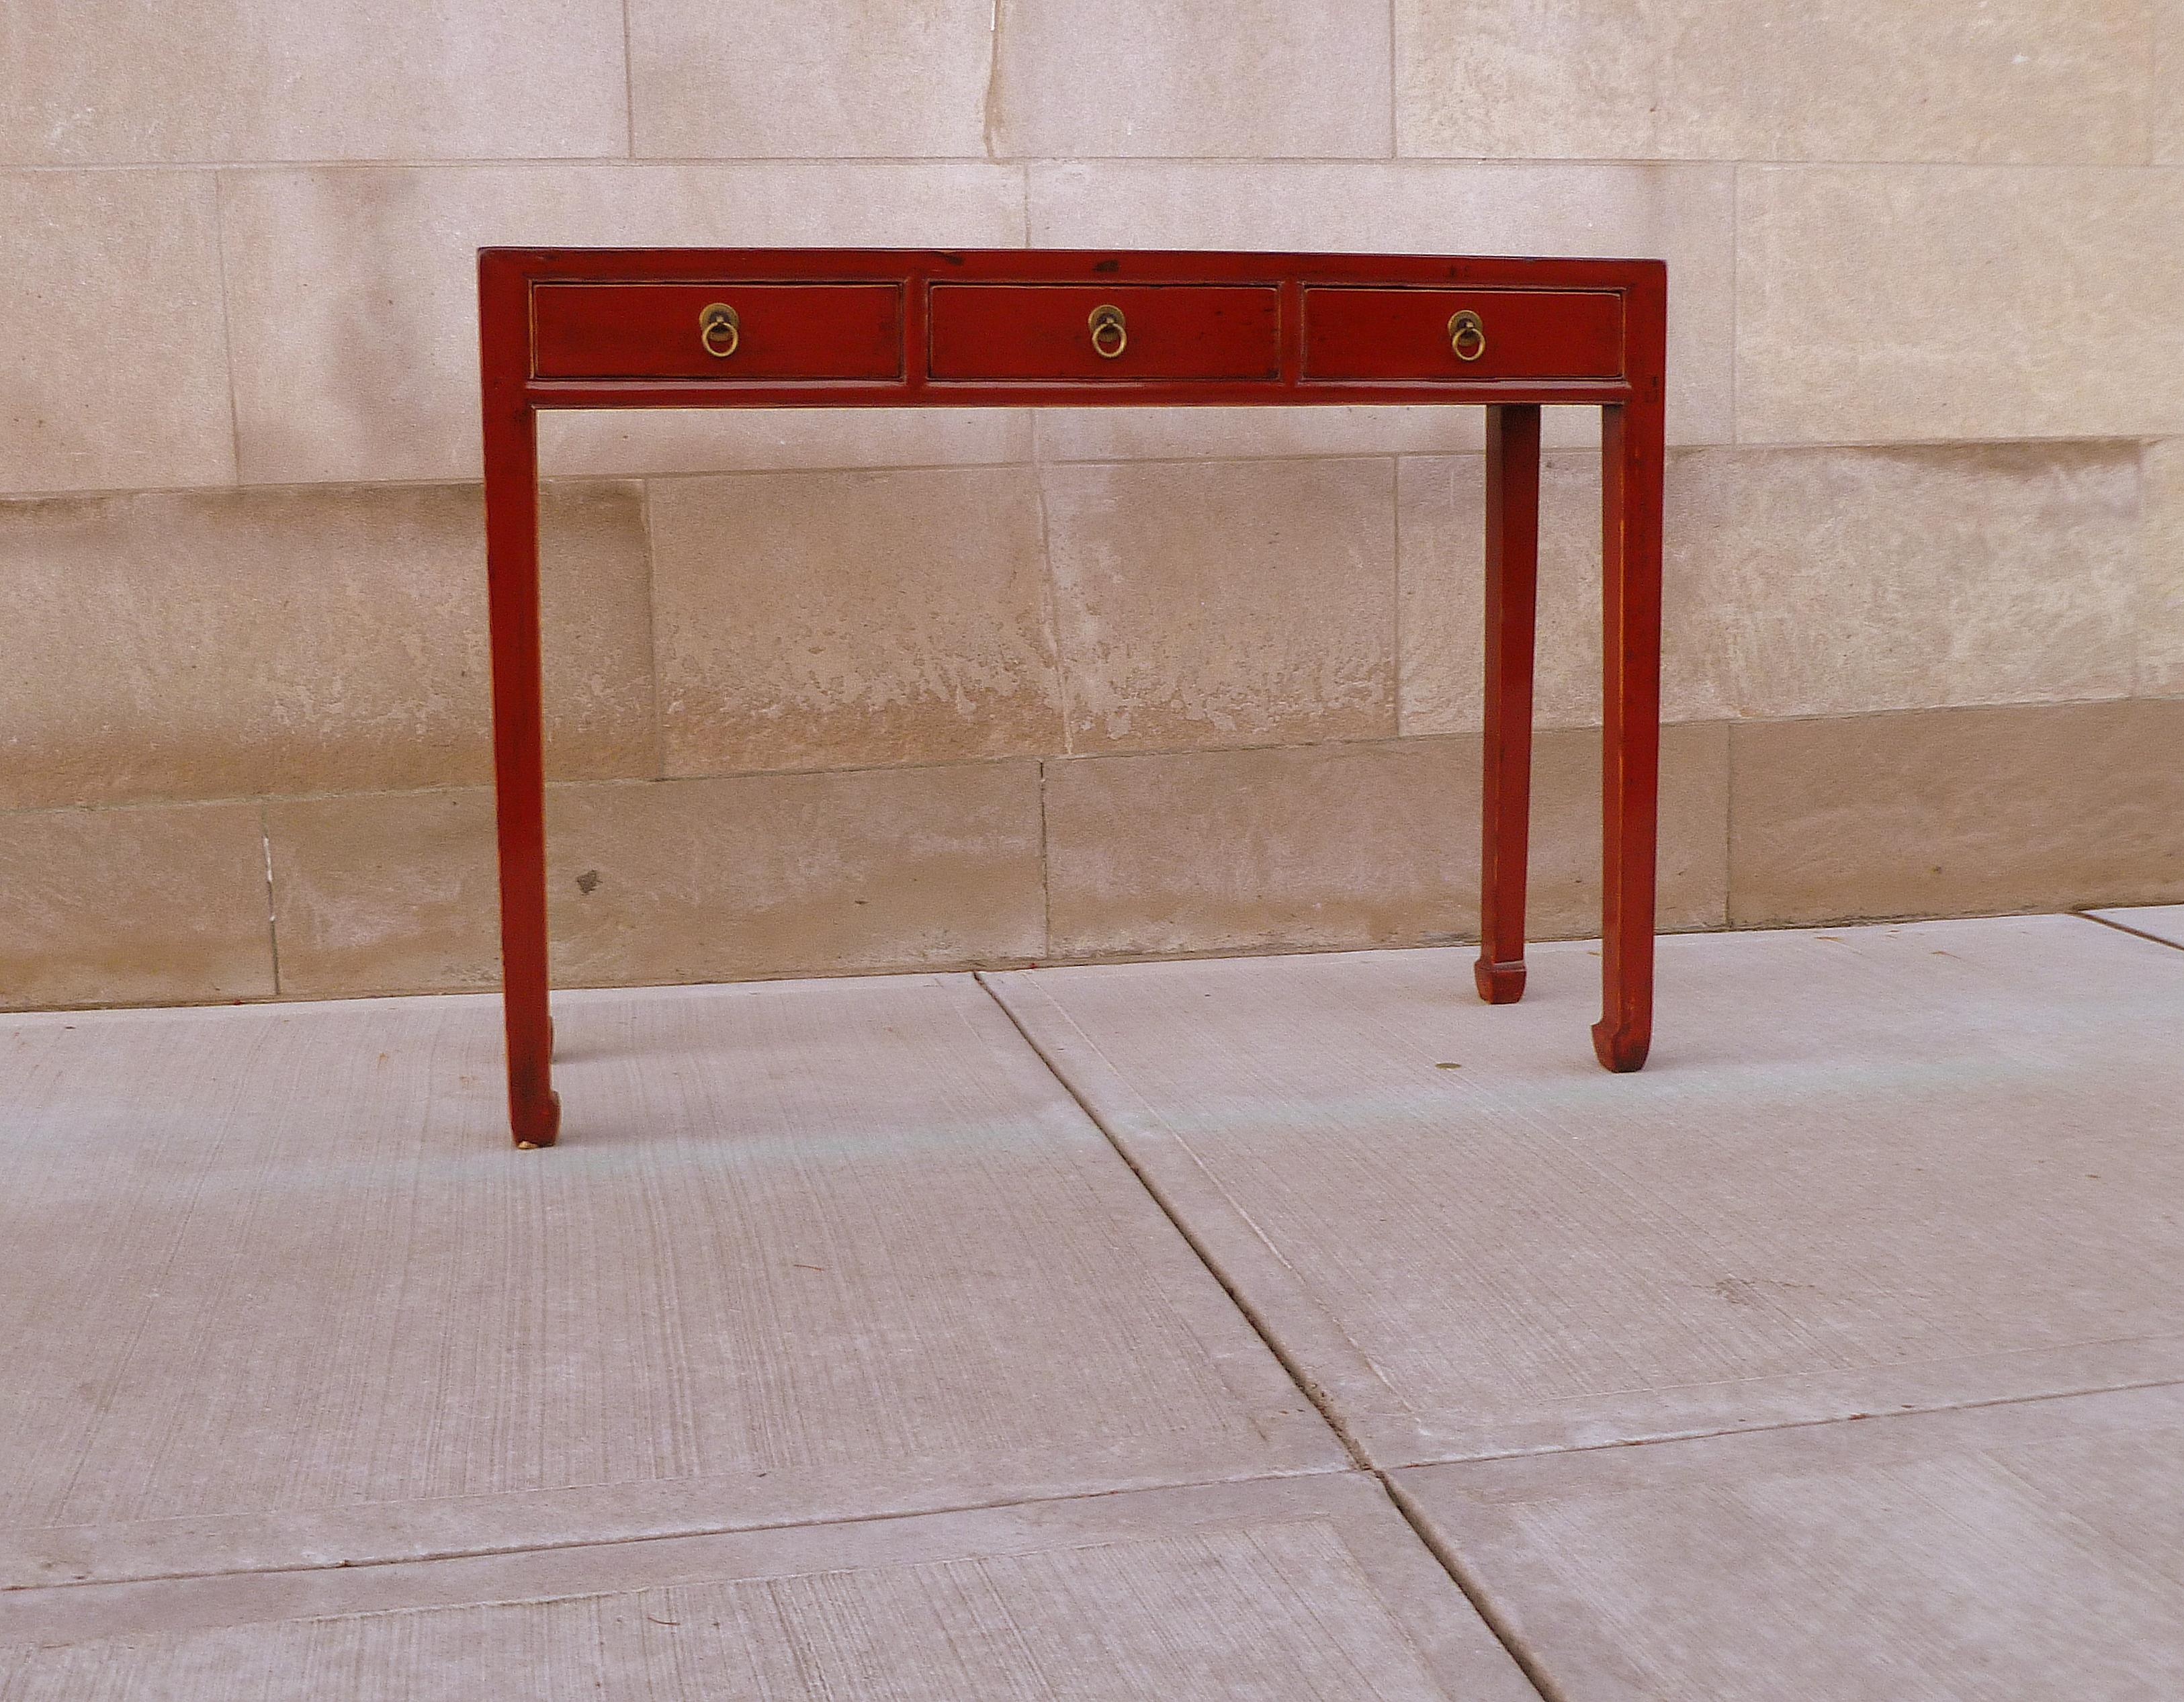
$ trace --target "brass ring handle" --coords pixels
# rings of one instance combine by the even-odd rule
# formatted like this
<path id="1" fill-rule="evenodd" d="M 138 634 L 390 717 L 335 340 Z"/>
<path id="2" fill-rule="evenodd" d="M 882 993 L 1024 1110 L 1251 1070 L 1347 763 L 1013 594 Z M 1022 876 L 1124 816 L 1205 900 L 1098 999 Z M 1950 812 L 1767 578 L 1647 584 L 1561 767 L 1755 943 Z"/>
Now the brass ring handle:
<path id="1" fill-rule="evenodd" d="M 1476 361 L 1484 355 L 1486 340 L 1482 319 L 1475 311 L 1466 309 L 1457 312 L 1447 323 L 1451 349 L 1459 359 L 1468 362 Z"/>
<path id="2" fill-rule="evenodd" d="M 735 308 L 725 303 L 713 303 L 702 309 L 699 318 L 701 343 L 706 352 L 716 358 L 725 359 L 733 354 L 740 344 L 739 316 Z"/>
<path id="3" fill-rule="evenodd" d="M 1103 304 L 1095 308 L 1087 318 L 1095 353 L 1104 359 L 1117 359 L 1123 353 L 1127 344 L 1127 329 L 1123 311 L 1112 304 Z"/>

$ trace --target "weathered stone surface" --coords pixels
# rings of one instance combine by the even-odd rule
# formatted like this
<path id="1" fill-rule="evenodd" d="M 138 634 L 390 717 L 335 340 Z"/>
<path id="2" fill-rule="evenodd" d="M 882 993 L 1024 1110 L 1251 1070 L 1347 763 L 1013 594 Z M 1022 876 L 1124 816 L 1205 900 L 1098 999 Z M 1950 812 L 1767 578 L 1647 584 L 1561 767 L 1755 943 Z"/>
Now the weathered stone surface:
<path id="1" fill-rule="evenodd" d="M 1738 926 L 1850 917 L 1981 913 L 2163 901 L 2184 897 L 2184 845 L 2175 827 L 2184 806 L 2184 776 L 2172 756 L 2184 734 L 2184 701 L 2146 700 L 1740 724 L 1731 732 L 1730 922 Z"/>
<path id="2" fill-rule="evenodd" d="M 1475 737 L 1095 758 L 1047 765 L 1045 815 L 1052 956 L 1072 957 L 1402 944 L 1471 935 L 1477 926 L 1480 745 Z M 1597 734 L 1548 731 L 1536 740 L 1532 798 L 1531 925 L 1535 937 L 1584 934 L 1597 927 L 1600 787 Z M 1660 922 L 1668 928 L 1719 926 L 1724 915 L 1728 730 L 1713 724 L 1669 728 L 1663 740 Z"/>
<path id="3" fill-rule="evenodd" d="M 2142 437 L 2184 434 L 2184 342 L 2175 335 L 2175 287 L 2184 220 L 2184 171 L 2140 170 L 1812 166 L 1741 170 L 1737 194 L 1736 434 L 1740 442 L 1767 443 Z"/>
<path id="4" fill-rule="evenodd" d="M 8 330 L 0 355 L 0 494 L 217 484 L 232 481 L 237 468 L 229 398 L 215 185 L 209 172 L 0 172 L 0 275 L 8 279 Z"/>
<path id="5" fill-rule="evenodd" d="M 10 759 L 0 771 L 0 807 L 352 790 L 482 781 L 491 775 L 487 600 L 481 502 L 476 487 L 412 487 L 167 492 L 0 503 L 0 583 L 13 617 L 0 627 L 0 732 Z M 635 485 L 549 485 L 542 503 L 541 567 L 548 765 L 554 777 L 655 775 L 657 769 L 645 538 Z"/>
<path id="6" fill-rule="evenodd" d="M 1070 749 L 1079 751 L 1386 737 L 1396 732 L 1396 591 L 1394 467 L 1384 459 L 1331 461 L 1071 464 L 1047 468 L 1042 476 L 1047 543 L 1068 707 Z"/>
<path id="7" fill-rule="evenodd" d="M 270 997 L 275 989 L 259 815 L 253 804 L 227 803 L 157 809 L 0 812 L 0 1007 L 16 1009 L 100 1004 L 183 1003 Z"/>
<path id="8" fill-rule="evenodd" d="M 1062 700 L 1049 604 L 1038 477 L 1028 467 L 755 476 L 655 482 L 649 503 L 666 770 L 677 775 L 947 760 L 1058 750 L 1063 743 Z"/>
<path id="9" fill-rule="evenodd" d="M 2158 104 L 2148 72 L 2153 43 L 2147 7 L 2135 0 L 2114 0 L 2060 9 L 2043 0 L 1846 0 L 1794 12 L 1706 0 L 1594 0 L 1515 8 L 1488 0 L 1399 0 L 1396 13 L 1398 142 L 1402 153 L 1490 157 L 2142 164 Z"/>
<path id="10" fill-rule="evenodd" d="M 1386 157 L 1391 151 L 1389 19 L 1384 11 L 1327 0 L 1233 0 L 1220 8 L 1175 7 L 1138 0 L 1009 0 L 995 10 L 995 70 L 991 100 L 993 147 L 1000 155 L 1039 159 L 1146 157 Z"/>

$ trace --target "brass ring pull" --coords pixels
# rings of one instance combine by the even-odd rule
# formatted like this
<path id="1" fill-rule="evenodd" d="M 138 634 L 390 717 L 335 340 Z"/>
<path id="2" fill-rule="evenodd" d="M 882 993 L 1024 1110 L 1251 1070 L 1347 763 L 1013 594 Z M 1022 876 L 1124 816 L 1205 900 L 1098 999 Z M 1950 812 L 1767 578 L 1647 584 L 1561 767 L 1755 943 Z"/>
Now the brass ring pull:
<path id="1" fill-rule="evenodd" d="M 725 303 L 713 303 L 701 309 L 699 321 L 701 342 L 706 352 L 716 358 L 724 359 L 733 355 L 739 346 L 739 316 L 735 308 Z"/>
<path id="2" fill-rule="evenodd" d="M 1465 309 L 1453 314 L 1447 325 L 1451 350 L 1459 359 L 1468 362 L 1476 361 L 1484 354 L 1486 342 L 1482 319 L 1475 311 Z"/>
<path id="3" fill-rule="evenodd" d="M 1095 308 L 1088 317 L 1093 349 L 1100 358 L 1111 359 L 1119 358 L 1127 345 L 1126 321 L 1123 311 L 1113 304 L 1103 304 Z"/>

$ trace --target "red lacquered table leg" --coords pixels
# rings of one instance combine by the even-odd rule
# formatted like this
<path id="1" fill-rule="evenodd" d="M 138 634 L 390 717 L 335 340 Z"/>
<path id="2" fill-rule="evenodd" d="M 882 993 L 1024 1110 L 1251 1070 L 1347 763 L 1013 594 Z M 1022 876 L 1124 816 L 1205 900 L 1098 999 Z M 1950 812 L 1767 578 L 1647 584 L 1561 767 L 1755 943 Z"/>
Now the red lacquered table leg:
<path id="1" fill-rule="evenodd" d="M 1519 999 L 1526 981 L 1524 958 L 1535 651 L 1541 409 L 1535 404 L 1490 405 L 1486 410 L 1484 738 L 1479 954 L 1474 974 L 1479 997 L 1492 1004 Z"/>
<path id="2" fill-rule="evenodd" d="M 481 263 L 481 304 L 485 498 L 504 1012 L 511 1131 L 518 1147 L 550 1147 L 559 1133 L 560 1103 L 550 1085 L 552 1035 L 548 988 L 535 414 L 522 392 L 527 336 L 526 284 L 519 273 L 501 273 Z"/>
<path id="3" fill-rule="evenodd" d="M 1592 1030 L 1596 1056 L 1611 1071 L 1636 1071 L 1646 1062 L 1652 1034 L 1658 784 L 1663 480 L 1663 413 L 1658 381 L 1629 405 L 1603 408 L 1604 748 L 1603 752 L 1603 1016 Z"/>

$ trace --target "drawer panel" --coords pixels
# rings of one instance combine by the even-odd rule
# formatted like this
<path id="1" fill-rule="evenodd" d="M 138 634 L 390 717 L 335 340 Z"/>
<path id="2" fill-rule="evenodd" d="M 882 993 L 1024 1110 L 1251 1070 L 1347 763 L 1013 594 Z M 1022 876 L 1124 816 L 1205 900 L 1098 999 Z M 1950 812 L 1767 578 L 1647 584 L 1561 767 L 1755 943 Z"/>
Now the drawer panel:
<path id="1" fill-rule="evenodd" d="M 1308 381 L 1457 381 L 1505 379 L 1612 381 L 1623 375 L 1622 298 L 1615 292 L 1334 286 L 1323 285 L 1304 291 L 1305 351 L 1302 377 Z M 1463 342 L 1476 358 L 1463 359 L 1451 342 L 1451 321 L 1462 312 L 1476 315 L 1478 332 Z"/>
<path id="2" fill-rule="evenodd" d="M 1077 381 L 1273 380 L 1279 372 L 1279 292 L 1275 286 L 1196 285 L 935 285 L 931 292 L 930 373 L 933 381 Z M 1120 323 L 1095 336 L 1091 318 L 1101 309 L 1115 309 Z"/>
<path id="3" fill-rule="evenodd" d="M 534 370 L 539 378 L 663 378 L 780 381 L 897 379 L 903 370 L 902 285 L 889 283 L 788 284 L 724 281 L 689 284 L 540 284 L 532 290 Z M 714 304 L 724 304 L 735 313 L 733 334 L 716 326 L 712 343 L 732 351 L 722 356 L 705 346 L 702 318 Z"/>

